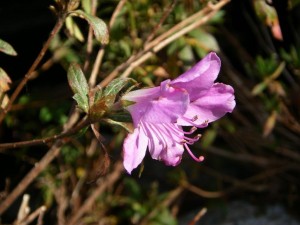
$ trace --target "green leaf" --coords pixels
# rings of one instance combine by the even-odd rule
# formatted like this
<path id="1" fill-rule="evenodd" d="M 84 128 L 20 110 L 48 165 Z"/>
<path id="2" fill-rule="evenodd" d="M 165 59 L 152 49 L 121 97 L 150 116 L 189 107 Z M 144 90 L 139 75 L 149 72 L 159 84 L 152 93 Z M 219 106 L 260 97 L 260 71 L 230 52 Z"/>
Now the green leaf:
<path id="1" fill-rule="evenodd" d="M 106 118 L 102 120 L 108 123 L 108 124 L 115 125 L 122 127 L 125 129 L 130 133 L 131 133 L 133 132 L 133 128 L 132 123 L 122 122 L 117 121 L 107 118 Z"/>
<path id="2" fill-rule="evenodd" d="M 189 36 L 193 37 L 195 42 L 194 46 L 196 50 L 198 48 L 205 52 L 206 55 L 209 51 L 214 51 L 218 52 L 219 50 L 219 46 L 214 36 L 211 34 L 203 30 L 199 29 L 195 30 L 194 30 L 189 33 Z M 201 57 L 203 57 L 202 55 Z"/>
<path id="3" fill-rule="evenodd" d="M 97 89 L 94 95 L 94 102 L 95 102 L 99 101 L 102 96 L 102 89 L 100 88 L 98 89 Z"/>
<path id="4" fill-rule="evenodd" d="M 266 89 L 267 85 L 265 82 L 261 82 L 261 83 L 256 84 L 252 90 L 251 92 L 253 96 L 257 96 L 258 95 L 264 91 Z"/>
<path id="5" fill-rule="evenodd" d="M 130 78 L 117 78 L 113 80 L 112 80 L 105 89 L 104 92 L 104 98 L 105 96 L 107 106 L 110 107 L 115 101 L 116 96 L 122 89 L 123 88 L 130 82 L 136 83 L 134 82 L 136 81 Z"/>
<path id="6" fill-rule="evenodd" d="M 206 130 L 201 139 L 202 143 L 202 147 L 205 148 L 206 148 L 212 145 L 212 144 L 215 140 L 217 136 L 217 134 L 216 129 L 209 129 L 207 130 Z"/>
<path id="7" fill-rule="evenodd" d="M 74 36 L 75 38 L 81 42 L 85 41 L 84 40 L 83 34 L 82 33 L 79 28 L 75 22 L 72 17 L 67 17 L 66 20 L 66 27 L 70 33 L 70 35 Z"/>
<path id="8" fill-rule="evenodd" d="M 182 49 L 181 49 L 178 55 L 178 56 L 181 60 L 186 62 L 190 62 L 194 60 L 194 56 L 191 46 L 187 45 Z"/>
<path id="9" fill-rule="evenodd" d="M 109 34 L 108 29 L 104 21 L 99 18 L 86 13 L 84 11 L 80 10 L 77 10 L 70 13 L 73 16 L 77 16 L 82 18 L 86 20 L 91 26 L 94 32 L 96 39 L 102 44 L 108 44 L 109 40 Z"/>
<path id="10" fill-rule="evenodd" d="M 80 0 L 69 0 L 68 5 L 68 11 L 72 11 L 76 9 L 77 9 L 80 4 Z"/>
<path id="11" fill-rule="evenodd" d="M 73 97 L 73 98 L 77 103 L 79 107 L 80 108 L 85 112 L 87 113 L 89 110 L 88 104 L 88 100 L 87 96 L 81 95 L 78 93 L 76 93 Z"/>
<path id="12" fill-rule="evenodd" d="M 87 113 L 89 108 L 88 97 L 89 88 L 88 85 L 87 81 L 82 71 L 79 66 L 80 65 L 75 64 L 71 64 L 68 71 L 68 78 L 69 84 L 71 88 L 75 95 L 73 97 L 76 101 L 78 105 L 83 111 Z"/>
<path id="13" fill-rule="evenodd" d="M 53 119 L 53 115 L 49 108 L 47 107 L 42 107 L 39 113 L 39 117 L 41 121 L 45 122 L 49 122 Z"/>
<path id="14" fill-rule="evenodd" d="M 0 40 L 0 52 L 2 52 L 9 55 L 16 56 L 17 54 L 17 53 L 12 46 L 8 43 L 1 39 Z"/>
<path id="15" fill-rule="evenodd" d="M 91 13 L 91 9 L 92 1 L 90 0 L 81 0 L 81 5 L 83 9 L 86 13 Z"/>

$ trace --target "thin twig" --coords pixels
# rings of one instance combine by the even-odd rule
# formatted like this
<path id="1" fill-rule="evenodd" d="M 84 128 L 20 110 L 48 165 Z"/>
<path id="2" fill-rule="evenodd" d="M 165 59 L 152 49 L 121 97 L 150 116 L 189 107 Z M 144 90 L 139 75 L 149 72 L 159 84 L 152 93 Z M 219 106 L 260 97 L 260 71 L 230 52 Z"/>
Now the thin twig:
<path id="1" fill-rule="evenodd" d="M 115 165 L 113 172 L 110 174 L 105 178 L 103 180 L 93 192 L 86 200 L 81 207 L 70 219 L 67 224 L 69 225 L 73 225 L 77 223 L 80 218 L 89 210 L 90 210 L 96 200 L 100 194 L 101 194 L 108 188 L 114 184 L 119 178 L 123 170 L 123 166 L 121 162 L 117 162 Z"/>
<path id="2" fill-rule="evenodd" d="M 32 65 L 28 71 L 25 75 L 23 79 L 19 84 L 13 93 L 8 103 L 0 113 L 0 124 L 1 124 L 6 115 L 10 110 L 12 106 L 12 105 L 20 93 L 21 91 L 27 83 L 29 79 L 31 79 L 33 75 L 36 75 L 32 72 L 34 72 L 39 64 L 43 58 L 52 40 L 55 36 L 60 30 L 63 25 L 65 19 L 65 15 L 61 15 L 63 16 L 59 17 L 47 40 L 43 46 L 40 52 Z"/>
<path id="3" fill-rule="evenodd" d="M 149 51 L 141 57 L 135 61 L 125 70 L 121 76 L 122 77 L 127 77 L 132 71 L 132 70 L 140 65 L 151 57 L 156 53 L 173 41 L 177 39 L 182 36 L 191 31 L 197 27 L 205 23 L 212 17 L 215 15 L 216 11 L 213 11 L 211 12 L 205 16 L 204 15 L 201 19 L 197 20 L 186 27 L 185 27 L 176 33 L 162 41 L 155 46 L 153 47 L 152 51 Z"/>
<path id="4" fill-rule="evenodd" d="M 139 224 L 140 225 L 144 225 L 149 224 L 149 219 L 151 218 L 159 212 L 162 208 L 163 207 L 167 207 L 175 201 L 175 199 L 177 199 L 184 190 L 184 188 L 180 186 L 178 187 L 169 193 L 167 197 L 164 201 L 159 203 L 160 204 L 155 207 L 153 207 L 153 210 L 148 213 L 149 214 L 145 216 Z"/>
<path id="5" fill-rule="evenodd" d="M 161 26 L 170 14 L 174 8 L 175 4 L 176 6 L 177 0 L 173 0 L 170 4 L 166 11 L 164 13 L 159 22 L 154 28 L 150 35 L 147 38 L 145 42 L 145 46 L 153 39 L 156 34 L 156 33 Z"/>
<path id="6" fill-rule="evenodd" d="M 105 52 L 105 46 L 101 46 L 97 54 L 93 67 L 90 78 L 89 79 L 89 83 L 90 87 L 94 87 L 96 83 L 97 77 L 98 74 L 101 66 L 103 57 Z M 117 17 L 127 0 L 121 0 L 118 4 L 113 13 L 109 23 L 109 27 L 108 29 L 110 30 L 114 23 Z"/>
<path id="7" fill-rule="evenodd" d="M 196 215 L 193 219 L 188 225 L 195 225 L 196 223 L 197 222 L 206 214 L 207 210 L 207 208 L 202 208 Z"/>
<path id="8" fill-rule="evenodd" d="M 219 180 L 232 184 L 235 189 L 244 189 L 252 191 L 259 192 L 262 190 L 266 189 L 268 186 L 264 184 L 260 184 L 258 185 L 250 183 L 247 182 L 247 183 L 242 180 L 235 178 L 223 173 L 208 167 L 202 166 L 202 171 L 207 174 L 214 177 Z M 226 195 L 229 191 L 228 190 L 223 192 L 225 193 L 226 191 Z"/>
<path id="9" fill-rule="evenodd" d="M 266 158 L 261 156 L 252 155 L 247 153 L 237 153 L 226 151 L 220 148 L 214 146 L 210 146 L 205 149 L 206 152 L 221 156 L 227 158 L 241 162 L 241 161 L 245 162 L 249 162 L 259 166 L 264 167 L 269 166 L 271 163 L 272 165 L 277 164 L 281 162 L 275 159 L 271 161 L 270 158 Z"/>
<path id="10" fill-rule="evenodd" d="M 127 0 L 120 0 L 111 17 L 109 24 L 109 28 L 110 30 L 113 26 L 117 17 L 119 14 L 121 10 L 125 4 Z"/>
<path id="11" fill-rule="evenodd" d="M 47 208 L 44 206 L 45 207 L 42 211 L 42 208 L 41 210 L 38 217 L 37 224 L 38 225 L 42 225 L 43 223 L 43 219 L 45 212 Z"/>
<path id="12" fill-rule="evenodd" d="M 61 133 L 60 134 L 45 138 L 38 139 L 26 141 L 17 142 L 9 143 L 4 143 L 0 144 L 0 152 L 3 150 L 15 148 L 32 146 L 45 144 L 70 136 L 74 134 L 86 126 L 90 124 L 89 120 L 88 119 L 84 119 L 78 124 L 74 128 L 64 131 Z"/>
<path id="13" fill-rule="evenodd" d="M 223 196 L 225 194 L 221 191 L 208 191 L 201 189 L 203 188 L 197 187 L 191 184 L 186 181 L 182 183 L 182 186 L 188 190 L 202 197 L 207 198 L 219 198 Z"/>
<path id="14" fill-rule="evenodd" d="M 85 73 L 88 69 L 90 62 L 90 58 L 93 48 L 93 29 L 91 25 L 90 24 L 89 29 L 88 35 L 87 42 L 86 59 L 84 65 L 84 71 Z M 92 0 L 91 3 L 91 15 L 95 16 L 97 9 L 97 2 L 96 0 Z"/>
<path id="15" fill-rule="evenodd" d="M 25 218 L 25 220 L 20 222 L 20 223 L 15 224 L 18 225 L 25 225 L 30 224 L 33 220 L 37 218 L 37 217 L 40 218 L 41 214 L 43 215 L 46 210 L 46 207 L 45 206 L 41 206 Z"/>
<path id="16" fill-rule="evenodd" d="M 130 64 L 134 63 L 135 66 L 139 65 L 151 57 L 153 53 L 152 52 L 155 47 L 156 52 L 164 47 L 172 41 L 176 39 L 176 33 L 183 29 L 187 29 L 187 24 L 193 23 L 194 28 L 206 22 L 210 18 L 218 11 L 228 3 L 231 1 L 229 0 L 224 0 L 212 6 L 208 6 L 199 12 L 196 13 L 176 25 L 152 41 L 140 52 L 135 55 L 131 57 L 125 62 L 116 67 L 105 79 L 100 82 L 100 86 L 103 87 L 105 86 L 113 79 L 123 70 L 130 67 L 127 71 L 123 73 L 124 77 L 128 75 L 129 71 L 135 68 Z M 173 38 L 166 41 L 170 36 Z M 160 43 L 164 41 L 164 45 Z M 173 37 L 171 35 L 174 33 Z M 180 34 L 182 35 L 186 33 Z M 198 21 L 201 20 L 201 22 Z"/>
<path id="17" fill-rule="evenodd" d="M 104 51 L 105 53 L 103 46 L 101 46 L 96 57 L 91 74 L 90 78 L 89 79 L 89 85 L 90 87 L 94 87 L 96 83 L 98 72 L 99 74 L 100 67 L 102 63 L 103 55 L 104 57 Z"/>
<path id="18" fill-rule="evenodd" d="M 40 162 L 36 164 L 34 168 L 32 168 L 30 172 L 23 178 L 9 195 L 1 202 L 0 207 L 0 215 L 8 209 L 8 208 L 15 200 L 42 171 L 50 164 L 53 159 L 57 157 L 63 144 L 61 140 L 57 140 L 52 146 L 46 154 L 40 161 Z M 68 122 L 63 126 L 64 131 L 71 129 L 78 120 L 79 118 L 79 112 L 75 109 L 70 116 Z"/>
<path id="19" fill-rule="evenodd" d="M 60 151 L 60 147 L 64 144 L 60 141 L 56 141 L 56 142 L 53 146 L 41 160 L 40 162 L 36 164 L 34 168 L 22 179 L 14 189 L 0 205 L 0 216 L 14 201 L 28 186 L 45 168 L 59 153 Z"/>

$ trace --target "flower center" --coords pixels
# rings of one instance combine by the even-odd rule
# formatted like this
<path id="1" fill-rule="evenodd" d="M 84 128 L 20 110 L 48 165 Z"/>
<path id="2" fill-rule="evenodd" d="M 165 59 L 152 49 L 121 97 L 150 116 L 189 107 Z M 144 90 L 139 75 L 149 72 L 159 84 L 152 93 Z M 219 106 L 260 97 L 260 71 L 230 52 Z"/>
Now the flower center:
<path id="1" fill-rule="evenodd" d="M 202 162 L 204 160 L 204 156 L 201 156 L 197 157 L 193 154 L 188 145 L 191 145 L 198 141 L 201 136 L 200 134 L 195 135 L 197 136 L 192 137 L 188 137 L 185 135 L 190 135 L 194 133 L 197 129 L 196 127 L 192 127 L 189 131 L 185 131 L 180 127 L 173 124 L 157 124 L 145 123 L 141 123 L 142 126 L 145 132 L 149 138 L 149 151 L 154 150 L 157 144 L 162 145 L 162 149 L 164 149 L 168 150 L 170 145 L 174 146 L 177 144 L 183 145 L 189 154 L 194 160 L 198 162 Z"/>

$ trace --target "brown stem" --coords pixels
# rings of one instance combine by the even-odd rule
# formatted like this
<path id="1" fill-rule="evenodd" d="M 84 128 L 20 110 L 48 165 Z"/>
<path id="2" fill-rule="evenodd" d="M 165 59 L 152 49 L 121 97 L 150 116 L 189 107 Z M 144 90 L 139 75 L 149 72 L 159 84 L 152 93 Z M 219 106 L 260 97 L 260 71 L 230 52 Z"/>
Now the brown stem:
<path id="1" fill-rule="evenodd" d="M 88 35 L 87 42 L 86 59 L 84 65 L 84 72 L 87 72 L 90 65 L 90 61 L 93 48 L 93 29 L 91 25 L 90 24 L 89 29 Z M 95 16 L 97 9 L 97 2 L 98 1 L 94 0 L 91 3 L 91 15 Z"/>
<path id="2" fill-rule="evenodd" d="M 56 135 L 46 138 L 37 139 L 28 141 L 24 141 L 11 143 L 4 143 L 0 144 L 0 153 L 2 149 L 3 150 L 14 148 L 25 147 L 31 146 L 38 145 L 46 144 L 62 138 L 67 137 L 77 132 L 81 129 L 90 124 L 90 121 L 86 119 L 83 120 L 83 121 L 78 124 L 78 125 L 71 129 L 61 133 L 61 134 Z"/>
<path id="3" fill-rule="evenodd" d="M 89 83 L 90 87 L 94 87 L 96 83 L 97 76 L 99 72 L 102 61 L 105 51 L 105 46 L 102 46 L 99 50 L 97 54 L 97 56 L 94 63 L 90 78 L 89 79 Z M 127 0 L 121 0 L 118 4 L 113 13 L 109 23 L 109 30 L 110 30 L 114 23 L 117 17 Z"/>
<path id="4" fill-rule="evenodd" d="M 231 1 L 229 0 L 222 0 L 214 5 L 210 4 L 205 8 L 189 17 L 176 25 L 150 42 L 145 45 L 143 50 L 132 56 L 125 62 L 116 67 L 113 71 L 102 80 L 100 84 L 101 87 L 105 87 L 109 82 L 119 75 L 120 72 L 126 69 L 123 76 L 124 77 L 134 68 L 139 65 L 143 62 L 148 59 L 156 52 L 160 50 L 168 44 L 173 41 L 180 36 L 185 34 L 198 26 L 199 26 L 206 22 L 217 12 L 228 3 Z"/>
<path id="5" fill-rule="evenodd" d="M 31 170 L 18 184 L 14 189 L 7 197 L 7 198 L 2 201 L 0 205 L 0 215 L 8 209 L 8 208 L 15 200 L 28 186 L 51 162 L 54 158 L 56 158 L 60 151 L 61 147 L 64 143 L 60 140 L 57 140 L 46 154 L 40 161 L 40 162 L 35 165 Z M 71 129 L 78 119 L 79 115 L 78 111 L 75 110 L 69 118 L 68 122 L 64 125 L 64 130 L 66 130 Z"/>
<path id="6" fill-rule="evenodd" d="M 170 4 L 166 11 L 164 13 L 159 22 L 154 28 L 150 35 L 147 38 L 145 42 L 145 44 L 149 42 L 153 39 L 156 34 L 156 33 L 161 26 L 167 18 L 170 13 L 171 13 L 174 8 L 174 7 L 176 4 L 177 0 L 173 0 Z"/>
<path id="7" fill-rule="evenodd" d="M 1 124 L 6 115 L 10 110 L 12 106 L 12 105 L 20 93 L 23 88 L 27 83 L 29 79 L 31 79 L 34 73 L 33 73 L 43 58 L 51 42 L 54 37 L 59 31 L 61 28 L 63 24 L 65 19 L 65 15 L 61 15 L 63 16 L 59 17 L 54 27 L 51 32 L 47 41 L 46 41 L 37 57 L 28 71 L 25 75 L 23 79 L 19 84 L 13 93 L 8 103 L 0 113 L 0 124 Z"/>
<path id="8" fill-rule="evenodd" d="M 80 218 L 89 210 L 90 210 L 96 200 L 99 196 L 101 194 L 108 188 L 114 184 L 119 178 L 123 170 L 123 166 L 121 162 L 117 162 L 114 167 L 114 171 L 106 177 L 100 182 L 98 186 L 86 200 L 82 205 L 78 211 L 71 217 L 67 224 L 69 225 L 73 225 L 77 223 Z"/>
<path id="9" fill-rule="evenodd" d="M 60 151 L 60 147 L 64 144 L 60 141 L 57 141 L 53 146 L 42 159 L 39 163 L 36 164 L 32 169 L 18 184 L 14 189 L 8 196 L 0 205 L 0 215 L 4 213 L 3 212 L 7 210 L 7 209 L 14 201 L 28 186 L 40 173 L 59 153 Z"/>

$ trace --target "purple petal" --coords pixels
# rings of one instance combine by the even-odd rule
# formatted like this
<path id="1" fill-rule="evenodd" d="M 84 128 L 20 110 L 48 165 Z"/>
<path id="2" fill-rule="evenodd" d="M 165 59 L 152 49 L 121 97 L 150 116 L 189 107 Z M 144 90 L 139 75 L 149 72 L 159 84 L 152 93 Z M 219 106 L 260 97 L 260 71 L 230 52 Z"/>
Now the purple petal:
<path id="1" fill-rule="evenodd" d="M 176 166 L 181 162 L 183 151 L 184 153 L 184 148 L 182 144 L 175 143 L 177 144 L 169 146 L 169 148 L 163 150 L 160 155 L 160 160 L 162 160 L 166 165 L 171 166 Z"/>
<path id="2" fill-rule="evenodd" d="M 191 103 L 188 108 L 183 118 L 189 118 L 191 119 L 196 117 L 198 118 L 194 123 L 200 126 L 206 121 L 211 122 L 215 121 L 223 116 L 228 112 L 232 112 L 235 106 L 234 91 L 231 86 L 220 83 L 215 83 L 211 89 L 203 96 Z M 178 120 L 178 124 L 184 126 L 190 126 L 192 125 L 182 118 Z"/>
<path id="3" fill-rule="evenodd" d="M 140 128 L 135 128 L 133 133 L 128 135 L 124 141 L 123 146 L 123 155 L 124 153 L 123 159 L 123 163 L 124 167 L 129 174 L 131 174 L 131 171 L 137 167 L 142 161 L 145 156 L 148 143 L 148 139 L 149 140 L 141 128 L 139 127 Z"/>
<path id="4" fill-rule="evenodd" d="M 159 97 L 157 97 L 157 93 L 155 90 L 155 98 L 149 96 L 142 101 L 138 101 L 134 104 L 127 107 L 127 110 L 131 113 L 135 126 L 136 127 L 140 121 L 148 123 L 171 123 L 176 122 L 178 117 L 182 116 L 185 112 L 188 106 L 189 102 L 189 96 L 187 92 L 183 89 L 179 88 L 174 88 L 170 86 L 168 81 L 166 81 L 161 84 L 161 87 Z M 128 97 L 127 95 L 125 99 L 135 100 L 140 97 L 135 92 L 135 97 Z"/>
<path id="5" fill-rule="evenodd" d="M 136 102 L 141 102 L 148 101 L 152 99 L 158 98 L 160 95 L 160 87 L 155 87 L 151 88 L 147 88 L 133 91 L 129 92 L 122 96 L 122 99 L 127 101 Z"/>
<path id="6" fill-rule="evenodd" d="M 147 136 L 149 137 L 149 143 L 148 145 L 149 151 L 153 159 L 160 160 L 161 160 L 162 156 L 161 157 L 162 153 L 163 152 L 167 149 L 173 148 L 175 146 L 179 143 L 181 144 L 182 140 L 184 139 L 184 135 L 183 131 L 181 127 L 179 128 L 174 124 L 171 123 L 167 124 L 157 124 L 143 123 L 143 127 Z"/>
<path id="7" fill-rule="evenodd" d="M 189 93 L 191 102 L 195 100 L 209 89 L 210 89 L 217 77 L 219 73 L 221 64 L 219 57 L 213 52 L 209 54 L 189 70 L 171 82 L 171 85 L 174 86 L 186 89 Z"/>

